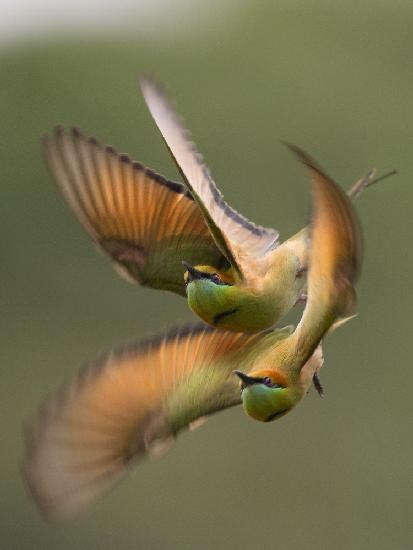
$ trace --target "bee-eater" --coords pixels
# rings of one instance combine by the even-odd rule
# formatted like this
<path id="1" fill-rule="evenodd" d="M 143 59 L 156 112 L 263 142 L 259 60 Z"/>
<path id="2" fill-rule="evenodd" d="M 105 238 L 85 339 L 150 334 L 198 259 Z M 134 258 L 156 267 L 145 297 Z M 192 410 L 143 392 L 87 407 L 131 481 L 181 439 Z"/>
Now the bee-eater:
<path id="1" fill-rule="evenodd" d="M 291 327 L 266 331 L 258 334 L 238 333 L 201 325 L 185 327 L 144 342 L 132 343 L 117 348 L 81 370 L 74 379 L 48 400 L 27 430 L 24 475 L 33 497 L 46 517 L 51 520 L 60 520 L 74 515 L 108 489 L 146 456 L 156 456 L 170 447 L 181 430 L 199 425 L 207 416 L 242 402 L 246 413 L 255 419 L 268 422 L 287 414 L 305 396 L 322 365 L 321 340 L 337 321 L 351 314 L 355 306 L 354 284 L 361 261 L 360 229 L 349 198 L 307 156 L 298 152 L 310 171 L 313 192 L 308 281 L 308 297 L 302 319 L 295 330 Z"/>
<path id="2" fill-rule="evenodd" d="M 145 100 L 183 177 L 184 185 L 169 180 L 109 147 L 105 147 L 93 138 L 87 138 L 77 129 L 67 132 L 60 128 L 44 141 L 46 156 L 59 187 L 76 215 L 98 246 L 111 256 L 116 268 L 131 281 L 154 288 L 172 291 L 187 297 L 190 308 L 206 322 L 216 327 L 237 331 L 257 332 L 272 326 L 288 312 L 303 295 L 306 283 L 308 231 L 304 229 L 280 245 L 277 231 L 255 225 L 233 209 L 224 201 L 209 172 L 163 93 L 149 80 L 142 80 L 141 85 Z M 349 196 L 355 196 L 372 182 L 373 170 L 350 189 Z"/>

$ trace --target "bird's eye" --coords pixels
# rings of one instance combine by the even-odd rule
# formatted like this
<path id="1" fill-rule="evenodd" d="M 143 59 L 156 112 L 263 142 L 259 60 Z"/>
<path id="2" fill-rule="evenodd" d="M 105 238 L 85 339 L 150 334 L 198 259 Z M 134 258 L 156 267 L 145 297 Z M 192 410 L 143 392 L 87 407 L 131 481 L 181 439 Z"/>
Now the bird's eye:
<path id="1" fill-rule="evenodd" d="M 210 279 L 213 283 L 217 284 L 221 284 L 221 279 L 216 273 L 212 273 L 210 277 Z"/>
<path id="2" fill-rule="evenodd" d="M 269 377 L 265 377 L 263 381 L 264 385 L 266 385 L 268 387 L 273 387 L 274 385 L 274 384 L 271 378 Z"/>

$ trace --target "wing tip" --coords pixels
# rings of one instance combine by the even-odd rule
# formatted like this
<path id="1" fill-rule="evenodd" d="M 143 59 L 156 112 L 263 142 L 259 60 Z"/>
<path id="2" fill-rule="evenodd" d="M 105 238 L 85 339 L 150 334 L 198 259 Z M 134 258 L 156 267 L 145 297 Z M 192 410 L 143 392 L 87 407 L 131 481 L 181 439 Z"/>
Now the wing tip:
<path id="1" fill-rule="evenodd" d="M 128 354 L 138 354 L 145 353 L 167 341 L 203 332 L 214 332 L 213 328 L 203 323 L 187 323 L 173 327 L 165 333 L 149 337 L 145 340 L 124 344 L 105 354 L 81 368 L 73 380 L 64 383 L 58 391 L 47 398 L 32 418 L 26 420 L 23 425 L 24 457 L 20 467 L 20 471 L 27 494 L 31 496 L 44 520 L 54 525 L 72 519 L 115 486 L 143 457 L 158 458 L 171 448 L 175 440 L 175 434 L 164 430 L 163 425 L 165 421 L 164 415 L 150 413 L 145 420 L 141 442 L 129 449 L 131 454 L 123 455 L 109 464 L 97 475 L 76 476 L 76 470 L 70 470 L 71 459 L 67 461 L 64 444 L 64 436 L 61 443 L 58 436 L 64 428 L 60 423 L 68 404 L 73 403 L 73 399 L 85 384 L 105 373 L 105 368 L 111 366 L 115 360 L 127 359 Z M 158 433 L 163 433 L 162 437 L 158 437 Z"/>
<path id="2" fill-rule="evenodd" d="M 149 73 L 142 73 L 138 75 L 138 83 L 143 94 L 145 95 L 145 91 L 153 91 L 158 95 L 166 98 L 167 96 L 165 85 L 160 82 L 159 80 Z"/>
<path id="3" fill-rule="evenodd" d="M 86 139 L 80 128 L 76 126 L 66 128 L 62 125 L 56 125 L 52 130 L 50 134 L 44 135 L 41 139 L 43 146 L 49 146 L 54 143 L 59 142 L 64 139 L 82 140 Z"/>
<path id="4" fill-rule="evenodd" d="M 33 418 L 25 419 L 23 426 L 24 457 L 20 464 L 20 473 L 26 493 L 33 499 L 43 519 L 49 523 L 55 523 L 59 521 L 59 517 L 52 503 L 52 499 L 48 497 L 42 487 L 44 484 L 40 479 L 37 466 L 38 462 L 37 454 L 38 452 L 38 438 L 36 434 L 39 430 L 39 426 L 45 406 L 49 399 L 39 407 Z"/>
<path id="5" fill-rule="evenodd" d="M 128 165 L 133 163 L 129 155 L 125 153 L 120 153 L 119 156 L 119 161 L 120 159 L 121 163 L 128 164 Z"/>
<path id="6" fill-rule="evenodd" d="M 327 178 L 323 170 L 319 164 L 311 155 L 306 152 L 300 147 L 287 141 L 281 140 L 281 143 L 290 150 L 293 154 L 304 166 L 317 172 Z"/>

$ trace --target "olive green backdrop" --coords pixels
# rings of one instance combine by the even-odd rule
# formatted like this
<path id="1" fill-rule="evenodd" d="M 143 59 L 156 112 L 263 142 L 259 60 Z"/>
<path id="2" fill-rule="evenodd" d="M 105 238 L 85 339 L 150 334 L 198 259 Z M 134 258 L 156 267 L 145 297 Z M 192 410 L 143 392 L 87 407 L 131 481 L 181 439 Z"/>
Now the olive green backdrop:
<path id="1" fill-rule="evenodd" d="M 316 550 L 411 549 L 412 489 L 412 334 L 410 326 L 412 306 L 413 94 L 413 6 L 410 2 L 358 1 L 335 2 L 299 0 L 288 2 L 241 2 L 218 8 L 207 22 L 187 29 L 140 33 L 139 24 L 129 36 L 51 41 L 4 49 L 0 58 L 1 387 L 1 436 L 0 547 L 6 549 L 259 549 Z M 323 401 L 314 393 L 286 419 L 267 425 L 252 422 L 238 408 L 216 416 L 194 434 L 183 434 L 174 450 L 159 462 L 148 463 L 80 519 L 56 528 L 44 523 L 25 491 L 19 472 L 22 455 L 22 424 L 44 397 L 86 360 L 118 342 L 151 334 L 177 321 L 194 319 L 181 298 L 127 285 L 113 273 L 108 261 L 97 253 L 55 189 L 41 156 L 39 139 L 56 124 L 75 125 L 174 179 L 177 173 L 137 91 L 136 75 L 144 70 L 165 81 L 229 202 L 254 221 L 279 228 L 283 239 L 306 223 L 309 209 L 308 184 L 303 171 L 279 140 L 286 139 L 310 151 L 336 180 L 346 186 L 373 166 L 383 172 L 397 167 L 400 175 L 367 192 L 357 205 L 364 228 L 366 255 L 359 290 L 359 317 L 327 340 L 322 378 L 327 392 Z"/>

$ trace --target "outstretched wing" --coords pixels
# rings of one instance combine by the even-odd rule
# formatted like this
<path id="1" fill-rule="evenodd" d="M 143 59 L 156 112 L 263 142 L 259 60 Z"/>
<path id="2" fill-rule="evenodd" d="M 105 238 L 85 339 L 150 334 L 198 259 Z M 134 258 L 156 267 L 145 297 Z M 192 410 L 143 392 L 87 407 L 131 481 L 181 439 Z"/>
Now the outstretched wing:
<path id="1" fill-rule="evenodd" d="M 67 132 L 59 127 L 52 136 L 44 139 L 44 146 L 47 159 L 60 189 L 76 216 L 94 240 L 112 259 L 116 268 L 131 281 L 154 288 L 169 290 L 185 296 L 183 259 L 193 265 L 206 264 L 220 268 L 227 262 L 215 243 L 196 203 L 182 184 L 169 181 L 137 162 L 132 162 L 128 156 L 119 154 L 111 147 L 102 145 L 93 138 L 86 138 L 77 128 Z"/>
<path id="2" fill-rule="evenodd" d="M 217 245 L 241 276 L 243 270 L 242 259 L 250 257 L 258 259 L 277 246 L 278 233 L 275 229 L 261 227 L 251 222 L 232 208 L 226 203 L 211 176 L 208 169 L 186 130 L 162 90 L 151 80 L 143 78 L 140 82 L 143 95 L 150 112 L 162 135 L 191 193 L 200 207 Z"/>
<path id="3" fill-rule="evenodd" d="M 122 478 L 143 457 L 157 454 L 171 446 L 178 432 L 198 420 L 215 412 L 240 403 L 240 393 L 236 377 L 231 374 L 234 369 L 249 371 L 257 354 L 291 333 L 291 328 L 254 335 L 215 330 L 204 325 L 194 325 L 176 330 L 156 339 L 121 346 L 79 371 L 75 378 L 47 401 L 27 430 L 24 475 L 32 495 L 45 516 L 51 520 L 60 520 L 75 514 Z"/>
<path id="4" fill-rule="evenodd" d="M 348 196 L 331 178 L 327 176 L 311 157 L 296 147 L 290 146 L 309 171 L 312 183 L 313 199 L 312 218 L 310 226 L 310 266 L 308 274 L 308 299 L 302 318 L 292 338 L 297 338 L 297 355 L 303 363 L 311 355 L 323 336 L 339 318 L 347 317 L 353 313 L 356 303 L 355 285 L 362 261 L 362 246 L 361 229 L 353 206 Z"/>

